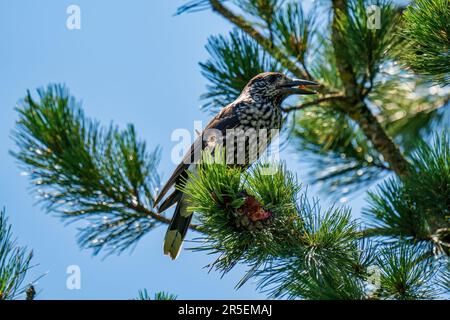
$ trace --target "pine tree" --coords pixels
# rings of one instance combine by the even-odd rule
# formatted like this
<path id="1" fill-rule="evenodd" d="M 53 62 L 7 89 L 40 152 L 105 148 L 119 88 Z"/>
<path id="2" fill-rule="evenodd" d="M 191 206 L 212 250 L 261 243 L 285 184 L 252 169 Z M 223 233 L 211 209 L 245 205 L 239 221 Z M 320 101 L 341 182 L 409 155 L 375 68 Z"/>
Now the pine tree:
<path id="1" fill-rule="evenodd" d="M 309 199 L 304 184 L 282 164 L 256 164 L 247 173 L 227 166 L 219 150 L 213 162 L 207 155 L 182 189 L 190 198 L 190 209 L 196 212 L 197 220 L 191 227 L 198 235 L 195 249 L 219 255 L 208 267 L 225 274 L 239 262 L 249 268 L 237 287 L 252 279 L 258 280 L 258 289 L 273 297 L 312 299 L 425 299 L 442 297 L 449 293 L 450 199 L 450 141 L 444 107 L 448 105 L 450 94 L 446 87 L 438 87 L 428 80 L 448 85 L 448 47 L 445 43 L 445 27 L 438 39 L 431 38 L 418 49 L 414 42 L 422 43 L 426 30 L 447 25 L 448 9 L 441 0 L 417 1 L 404 10 L 387 1 L 343 0 L 319 1 L 307 11 L 299 1 L 267 0 L 193 0 L 180 7 L 178 14 L 209 9 L 228 20 L 235 28 L 230 34 L 210 37 L 206 47 L 210 58 L 199 65 L 210 83 L 204 96 L 204 111 L 214 112 L 236 98 L 245 83 L 260 71 L 278 71 L 320 83 L 320 94 L 284 108 L 288 130 L 284 134 L 291 144 L 312 167 L 307 184 L 319 184 L 334 197 L 345 196 L 379 182 L 369 193 L 363 219 L 355 221 L 348 207 L 323 208 L 317 199 Z M 119 253 L 134 246 L 143 235 L 171 220 L 156 211 L 153 205 L 159 184 L 158 166 L 159 148 L 148 152 L 145 142 L 139 140 L 132 124 L 123 131 L 113 125 L 105 127 L 85 116 L 80 105 L 63 85 L 50 85 L 45 89 L 40 89 L 35 99 L 29 91 L 18 107 L 19 118 L 14 135 L 18 148 L 12 153 L 27 171 L 45 209 L 69 220 L 85 219 L 91 223 L 78 234 L 79 246 L 107 254 Z M 439 17 L 431 21 L 428 14 L 433 5 L 440 8 Z M 149 299 L 148 294 L 141 292 L 140 299 Z M 267 175 L 268 166 L 278 169 Z M 418 65 L 417 55 L 426 56 Z"/>

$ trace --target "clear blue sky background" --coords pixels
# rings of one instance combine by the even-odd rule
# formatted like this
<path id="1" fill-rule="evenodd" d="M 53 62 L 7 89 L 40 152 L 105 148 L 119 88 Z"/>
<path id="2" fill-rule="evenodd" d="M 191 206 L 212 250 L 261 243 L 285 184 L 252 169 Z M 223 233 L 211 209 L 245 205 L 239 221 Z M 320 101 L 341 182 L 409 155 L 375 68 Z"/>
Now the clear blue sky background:
<path id="1" fill-rule="evenodd" d="M 123 127 L 127 123 L 134 123 L 140 137 L 146 140 L 151 148 L 160 145 L 164 148 L 161 169 L 163 182 L 175 165 L 170 160 L 171 141 L 169 136 L 176 127 L 192 129 L 194 120 L 207 120 L 209 116 L 199 110 L 199 96 L 204 92 L 206 81 L 200 74 L 198 62 L 206 59 L 207 54 L 204 48 L 209 35 L 226 33 L 231 27 L 226 21 L 208 11 L 173 17 L 174 13 L 182 1 L 135 0 L 131 1 L 83 0 L 0 0 L 0 206 L 5 207 L 20 244 L 29 246 L 35 253 L 34 262 L 39 264 L 30 273 L 29 280 L 49 271 L 38 283 L 39 299 L 127 299 L 135 297 L 139 289 L 147 288 L 151 293 L 162 290 L 172 292 L 185 299 L 220 298 L 250 299 L 265 298 L 265 294 L 258 294 L 251 283 L 235 292 L 234 286 L 245 270 L 240 266 L 221 279 L 219 273 L 209 273 L 203 267 L 213 258 L 204 254 L 184 251 L 175 263 L 162 254 L 163 227 L 149 234 L 141 241 L 133 252 L 107 258 L 93 257 L 90 251 L 80 250 L 76 243 L 76 226 L 65 227 L 59 219 L 46 214 L 34 204 L 36 200 L 28 191 L 29 184 L 7 151 L 15 148 L 10 137 L 17 115 L 13 108 L 25 92 L 52 83 L 65 83 L 76 97 L 82 101 L 86 114 L 107 124 L 112 121 Z M 66 30 L 66 9 L 71 3 L 81 6 L 82 30 Z M 81 266 L 82 290 L 67 290 L 66 285 L 66 267 L 73 264 Z M 281 157 L 287 160 L 289 168 L 302 174 L 298 164 L 302 159 L 292 152 L 284 151 Z M 362 203 L 361 196 L 349 202 L 358 218 Z M 309 194 L 322 197 L 315 189 Z"/>

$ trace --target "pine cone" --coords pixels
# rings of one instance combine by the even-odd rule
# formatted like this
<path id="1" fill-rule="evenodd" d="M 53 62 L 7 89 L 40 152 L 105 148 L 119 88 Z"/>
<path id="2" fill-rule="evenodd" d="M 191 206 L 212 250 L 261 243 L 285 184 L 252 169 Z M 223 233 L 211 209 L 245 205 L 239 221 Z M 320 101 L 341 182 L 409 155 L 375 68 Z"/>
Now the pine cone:
<path id="1" fill-rule="evenodd" d="M 270 223 L 270 219 L 273 215 L 271 211 L 266 211 L 256 198 L 244 192 L 242 193 L 245 197 L 245 201 L 243 205 L 237 209 L 235 216 L 236 218 L 236 223 L 237 227 L 241 227 L 250 231 L 255 230 L 260 230 L 264 228 L 264 226 Z"/>

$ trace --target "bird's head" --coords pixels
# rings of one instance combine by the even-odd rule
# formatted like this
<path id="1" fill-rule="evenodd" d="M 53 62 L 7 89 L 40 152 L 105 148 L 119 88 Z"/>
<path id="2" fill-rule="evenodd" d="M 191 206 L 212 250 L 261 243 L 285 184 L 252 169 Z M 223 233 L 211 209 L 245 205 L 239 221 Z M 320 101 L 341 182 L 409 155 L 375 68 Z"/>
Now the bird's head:
<path id="1" fill-rule="evenodd" d="M 317 82 L 299 79 L 293 79 L 279 72 L 266 72 L 257 75 L 249 81 L 244 90 L 244 92 L 251 95 L 255 99 L 266 99 L 278 101 L 280 102 L 291 95 L 300 94 L 302 95 L 307 94 L 316 94 L 316 92 L 312 90 L 308 90 L 308 86 L 318 86 Z"/>

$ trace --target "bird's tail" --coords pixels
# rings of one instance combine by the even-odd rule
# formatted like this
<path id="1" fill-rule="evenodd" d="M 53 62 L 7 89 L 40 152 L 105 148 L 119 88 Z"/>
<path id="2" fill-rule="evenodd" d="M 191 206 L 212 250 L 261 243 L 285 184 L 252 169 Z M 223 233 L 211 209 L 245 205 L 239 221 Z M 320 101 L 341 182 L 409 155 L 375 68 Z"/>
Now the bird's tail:
<path id="1" fill-rule="evenodd" d="M 169 255 L 172 259 L 176 259 L 179 253 L 185 236 L 188 230 L 192 217 L 192 212 L 188 212 L 186 203 L 182 196 L 176 207 L 172 219 L 165 236 L 164 243 L 164 254 Z"/>

